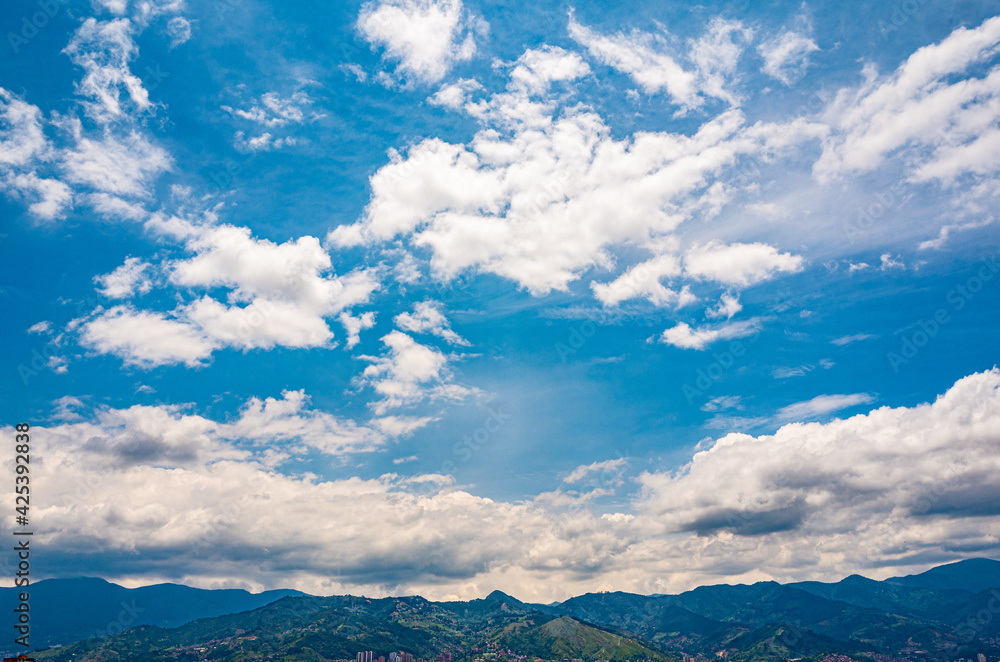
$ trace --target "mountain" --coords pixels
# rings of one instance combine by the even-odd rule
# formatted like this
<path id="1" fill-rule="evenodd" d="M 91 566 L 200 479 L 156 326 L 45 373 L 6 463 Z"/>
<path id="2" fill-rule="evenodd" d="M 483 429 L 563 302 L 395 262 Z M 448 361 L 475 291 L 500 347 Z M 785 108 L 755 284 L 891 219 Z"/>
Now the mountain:
<path id="1" fill-rule="evenodd" d="M 852 605 L 947 623 L 957 609 L 961 609 L 969 601 L 969 592 L 963 589 L 947 588 L 928 588 L 916 587 L 872 580 L 856 575 L 852 575 L 836 583 L 802 582 L 787 585 L 826 599 L 844 602 Z"/>
<path id="2" fill-rule="evenodd" d="M 95 578 L 46 579 L 30 586 L 30 603 L 33 616 L 31 642 L 38 647 L 71 643 L 90 637 L 110 635 L 136 625 L 154 625 L 162 627 L 175 627 L 199 618 L 217 616 L 250 610 L 273 602 L 285 596 L 304 594 L 291 590 L 279 590 L 253 594 L 243 590 L 203 590 L 175 584 L 162 584 L 130 589 Z M 10 614 L 17 603 L 17 594 L 24 589 L 0 587 L 0 610 Z"/>
<path id="3" fill-rule="evenodd" d="M 974 558 L 961 561 L 933 568 L 923 573 L 887 579 L 887 583 L 911 587 L 938 589 L 959 589 L 974 593 L 980 592 L 992 588 L 1000 588 L 1000 561 L 981 558 Z"/>
<path id="4" fill-rule="evenodd" d="M 403 650 L 419 658 L 431 659 L 440 653 L 450 653 L 459 661 L 489 656 L 493 658 L 522 655 L 550 659 L 575 658 L 604 659 L 616 662 L 648 658 L 657 662 L 666 662 L 671 658 L 632 639 L 608 633 L 566 617 L 557 617 L 522 608 L 503 599 L 476 600 L 471 603 L 432 603 L 418 597 L 373 599 L 346 597 L 321 598 L 311 597 L 287 597 L 264 607 L 239 614 L 198 620 L 174 629 L 141 626 L 111 637 L 90 640 L 34 654 L 37 659 L 58 662 L 162 662 L 169 659 L 184 662 L 206 659 L 233 662 L 255 659 L 278 659 L 289 662 L 318 662 L 322 660 L 353 659 L 358 650 L 388 651 Z"/>
<path id="5" fill-rule="evenodd" d="M 214 660 L 233 662 L 266 659 L 316 662 L 354 658 L 357 651 L 370 650 L 383 654 L 400 649 L 427 660 L 448 652 L 456 662 L 528 662 L 532 660 L 632 661 L 649 659 L 664 662 L 690 656 L 700 660 L 721 658 L 734 662 L 801 660 L 809 662 L 847 662 L 847 658 L 893 662 L 888 658 L 925 661 L 973 659 L 981 652 L 993 661 L 1000 655 L 1000 589 L 989 587 L 1000 562 L 977 558 L 908 577 L 877 581 L 854 575 L 834 583 L 810 582 L 704 586 L 676 595 L 643 596 L 621 592 L 587 594 L 549 605 L 526 604 L 500 591 L 472 601 L 432 602 L 418 596 L 374 599 L 350 596 L 315 597 L 289 592 L 206 591 L 168 584 L 128 590 L 100 580 L 53 580 L 32 586 L 33 642 L 67 642 L 83 633 L 100 635 L 74 644 L 37 653 L 36 658 L 64 662 L 140 662 Z"/>

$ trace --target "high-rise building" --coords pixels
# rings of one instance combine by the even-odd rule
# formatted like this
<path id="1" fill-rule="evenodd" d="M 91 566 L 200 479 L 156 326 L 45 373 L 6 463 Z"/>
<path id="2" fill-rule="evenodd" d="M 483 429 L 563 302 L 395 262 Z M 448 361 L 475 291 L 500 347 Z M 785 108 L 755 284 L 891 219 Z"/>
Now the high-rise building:
<path id="1" fill-rule="evenodd" d="M 980 652 L 977 656 L 977 658 L 978 662 L 987 662 L 985 655 L 981 653 Z"/>
<path id="2" fill-rule="evenodd" d="M 356 662 L 373 662 L 374 658 L 374 653 L 371 651 L 367 651 L 363 652 L 359 652 L 356 658 Z"/>

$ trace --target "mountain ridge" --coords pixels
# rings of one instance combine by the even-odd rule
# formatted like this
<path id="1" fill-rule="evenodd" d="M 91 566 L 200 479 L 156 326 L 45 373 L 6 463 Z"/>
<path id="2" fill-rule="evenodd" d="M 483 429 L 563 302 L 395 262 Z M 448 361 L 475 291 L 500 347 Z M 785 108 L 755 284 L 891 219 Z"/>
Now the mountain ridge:
<path id="1" fill-rule="evenodd" d="M 210 591 L 169 583 L 129 589 L 98 579 L 45 580 L 31 587 L 33 592 L 72 587 L 106 593 L 100 605 L 123 596 L 179 598 L 184 606 L 201 599 L 185 622 L 166 605 L 142 610 L 132 622 L 84 634 L 87 640 L 68 641 L 82 630 L 64 627 L 61 640 L 34 638 L 37 647 L 69 643 L 65 648 L 46 651 L 38 659 L 67 660 L 154 660 L 163 648 L 177 653 L 204 640 L 255 650 L 257 645 L 237 638 L 236 631 L 258 631 L 284 659 L 352 659 L 357 650 L 409 650 L 417 657 L 449 652 L 459 660 L 491 661 L 534 659 L 631 660 L 641 657 L 666 662 L 678 656 L 726 657 L 731 660 L 792 659 L 826 655 L 870 656 L 879 654 L 911 660 L 946 653 L 953 661 L 960 652 L 1000 651 L 1000 622 L 969 626 L 996 598 L 995 577 L 1000 577 L 1000 560 L 972 559 L 914 575 L 880 581 L 853 574 L 837 582 L 764 582 L 702 586 L 676 595 L 640 595 L 620 591 L 583 594 L 552 605 L 527 604 L 500 590 L 470 601 L 432 602 L 420 596 L 373 598 L 353 596 L 312 597 L 297 591 L 271 591 L 255 594 L 233 589 Z M 80 610 L 77 603 L 74 611 L 90 613 L 91 621 L 110 616 L 98 609 Z M 313 652 L 290 652 L 291 639 Z M 228 659 L 229 649 L 216 651 L 220 660 Z M 134 608 L 147 603 L 133 600 Z M 246 603 L 252 608 L 234 611 Z M 34 609 L 39 620 L 44 610 Z"/>

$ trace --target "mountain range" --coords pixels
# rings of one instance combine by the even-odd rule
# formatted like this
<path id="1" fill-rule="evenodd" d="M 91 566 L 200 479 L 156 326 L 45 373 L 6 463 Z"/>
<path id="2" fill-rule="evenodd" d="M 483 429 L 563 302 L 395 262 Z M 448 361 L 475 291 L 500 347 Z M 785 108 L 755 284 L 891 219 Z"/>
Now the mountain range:
<path id="1" fill-rule="evenodd" d="M 431 602 L 420 597 L 370 599 L 351 596 L 315 597 L 288 590 L 254 594 L 241 591 L 208 591 L 167 584 L 130 590 L 95 579 L 51 580 L 32 586 L 33 644 L 37 647 L 65 645 L 36 652 L 35 658 L 63 662 L 206 660 L 238 661 L 266 659 L 315 662 L 354 658 L 357 651 L 405 651 L 425 660 L 447 653 L 456 661 L 553 660 L 653 660 L 660 662 L 687 657 L 741 661 L 843 658 L 881 662 L 899 660 L 973 660 L 981 652 L 992 662 L 1000 656 L 1000 561 L 972 558 L 910 576 L 877 581 L 854 575 L 835 583 L 810 582 L 704 586 L 681 594 L 648 596 L 619 592 L 590 593 L 549 605 L 527 604 L 498 591 L 483 599 L 464 602 Z M 0 599 L 10 599 L 6 588 Z"/>

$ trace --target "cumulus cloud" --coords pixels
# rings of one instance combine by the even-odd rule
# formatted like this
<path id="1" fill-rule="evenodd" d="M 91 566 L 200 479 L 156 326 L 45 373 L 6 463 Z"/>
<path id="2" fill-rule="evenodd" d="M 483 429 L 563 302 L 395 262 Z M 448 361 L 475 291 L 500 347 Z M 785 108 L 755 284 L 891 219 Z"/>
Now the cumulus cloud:
<path id="1" fill-rule="evenodd" d="M 403 235 L 414 245 L 430 249 L 432 274 L 445 281 L 473 268 L 513 280 L 536 295 L 565 289 L 587 269 L 613 266 L 612 249 L 630 242 L 645 244 L 670 237 L 680 224 L 692 217 L 711 218 L 727 198 L 725 186 L 716 180 L 746 157 L 771 158 L 796 145 L 824 134 L 823 127 L 798 120 L 788 124 L 747 124 L 739 111 L 728 111 L 705 123 L 691 135 L 651 132 L 616 140 L 603 120 L 589 109 L 574 105 L 556 114 L 558 104 L 551 87 L 578 78 L 589 70 L 579 56 L 554 47 L 529 50 L 512 66 L 506 90 L 465 107 L 485 125 L 467 146 L 430 138 L 413 146 L 406 155 L 392 151 L 389 162 L 371 177 L 372 197 L 360 222 L 333 229 L 327 241 L 338 246 L 382 243 Z M 719 275 L 723 282 L 752 282 L 778 272 L 796 270 L 801 258 L 753 244 L 729 247 L 735 258 L 740 251 L 761 253 L 735 277 L 722 268 L 704 267 L 704 277 Z M 668 268 L 668 257 L 656 269 L 642 270 L 643 279 L 595 290 L 610 303 L 635 295 L 671 299 L 657 284 L 656 271 Z"/>
<path id="2" fill-rule="evenodd" d="M 730 319 L 742 310 L 742 305 L 739 301 L 739 295 L 727 292 L 722 295 L 718 304 L 714 307 L 706 310 L 706 317 L 713 319 L 719 319 L 721 318 Z"/>
<path id="3" fill-rule="evenodd" d="M 355 426 L 310 408 L 300 391 L 248 402 L 231 421 L 217 421 L 171 406 L 102 409 L 88 416 L 78 402 L 71 405 L 75 418 L 60 425 L 33 427 L 33 440 L 47 468 L 36 477 L 49 505 L 36 514 L 47 535 L 48 559 L 66 573 L 86 567 L 111 579 L 159 577 L 198 585 L 237 580 L 262 588 L 289 586 L 316 593 L 423 594 L 431 598 L 476 597 L 497 587 L 534 601 L 550 601 L 606 587 L 643 593 L 676 592 L 699 584 L 764 580 L 836 579 L 864 567 L 883 578 L 921 564 L 923 558 L 954 559 L 971 549 L 988 556 L 1000 550 L 997 491 L 993 479 L 1000 466 L 1000 370 L 965 377 L 934 402 L 907 408 L 882 408 L 841 421 L 786 424 L 771 435 L 729 434 L 709 444 L 680 469 L 644 472 L 637 478 L 641 489 L 623 511 L 599 515 L 591 511 L 592 494 L 556 491 L 524 503 L 487 499 L 455 487 L 449 475 L 332 479 L 278 472 L 274 467 L 302 447 L 343 454 L 378 450 L 386 440 L 369 426 Z M 566 477 L 581 481 L 626 467 L 621 459 L 581 466 Z M 261 442 L 274 436 L 282 441 L 271 454 Z M 242 560 L 250 553 L 257 561 L 250 570 Z"/>
<path id="4" fill-rule="evenodd" d="M 470 346 L 469 342 L 453 331 L 448 320 L 440 310 L 440 304 L 432 301 L 416 302 L 412 313 L 406 312 L 397 315 L 394 320 L 395 324 L 402 330 L 417 333 L 429 333 L 443 339 L 452 344 L 463 346 Z"/>
<path id="5" fill-rule="evenodd" d="M 397 329 L 380 339 L 387 350 L 382 356 L 362 356 L 370 365 L 362 373 L 359 383 L 371 386 L 380 398 L 371 404 L 375 412 L 381 415 L 393 409 L 415 404 L 425 399 L 433 400 L 442 399 L 457 401 L 478 394 L 478 389 L 463 386 L 455 383 L 448 367 L 449 358 L 438 350 L 419 344 L 410 336 Z"/>
<path id="6" fill-rule="evenodd" d="M 672 44 L 669 34 L 658 35 L 637 30 L 609 35 L 600 34 L 576 21 L 572 12 L 569 19 L 569 32 L 571 37 L 587 49 L 591 55 L 603 63 L 628 75 L 649 94 L 666 92 L 674 103 L 680 106 L 682 112 L 702 105 L 705 98 L 714 98 L 736 105 L 739 97 L 731 89 L 738 61 L 752 33 L 739 22 L 716 19 L 710 24 L 704 35 L 681 46 Z M 688 62 L 683 62 L 681 53 L 686 53 Z"/>
<path id="7" fill-rule="evenodd" d="M 606 306 L 616 305 L 623 301 L 639 297 L 643 297 L 658 306 L 672 306 L 679 308 L 694 302 L 696 298 L 686 287 L 678 290 L 668 288 L 660 281 L 665 278 L 672 279 L 681 275 L 681 261 L 676 255 L 664 254 L 633 266 L 628 269 L 616 279 L 608 283 L 590 283 L 594 296 Z"/>
<path id="8" fill-rule="evenodd" d="M 787 86 L 792 85 L 804 76 L 810 63 L 809 56 L 813 53 L 819 51 L 819 47 L 811 36 L 811 25 L 803 25 L 803 30 L 789 30 L 779 35 L 765 41 L 758 46 L 758 52 L 764 60 L 763 72 Z"/>
<path id="9" fill-rule="evenodd" d="M 355 347 L 360 341 L 360 331 L 372 328 L 375 323 L 375 313 L 370 311 L 359 316 L 355 317 L 346 312 L 341 312 L 339 318 L 348 336 L 346 346 L 349 349 Z"/>
<path id="10" fill-rule="evenodd" d="M 769 549 L 783 548 L 791 559 L 813 541 L 823 540 L 823 548 L 809 558 L 837 563 L 856 562 L 861 567 L 904 561 L 901 540 L 920 540 L 922 549 L 947 549 L 966 544 L 996 544 L 996 532 L 977 529 L 983 522 L 975 516 L 995 512 L 995 489 L 989 482 L 990 468 L 1000 461 L 1000 441 L 994 431 L 1000 412 L 1000 372 L 995 370 L 964 378 L 934 403 L 911 408 L 882 408 L 863 415 L 828 423 L 791 424 L 766 437 L 730 434 L 696 456 L 677 474 L 644 474 L 647 514 L 661 518 L 663 528 L 703 535 L 770 536 Z M 833 397 L 865 402 L 863 395 Z M 948 541 L 941 536 L 945 532 L 959 537 Z"/>
<path id="11" fill-rule="evenodd" d="M 428 99 L 431 104 L 453 109 L 460 109 L 466 104 L 469 98 L 472 93 L 483 88 L 479 82 L 473 79 L 459 79 L 457 82 L 444 85 L 433 95 Z"/>
<path id="12" fill-rule="evenodd" d="M 139 311 L 130 306 L 115 306 L 98 314 L 82 323 L 80 330 L 80 340 L 81 344 L 100 353 L 116 355 L 128 364 L 148 367 L 171 363 L 183 363 L 191 367 L 201 366 L 218 346 L 199 329 L 183 321 L 170 318 L 162 313 Z"/>
<path id="13" fill-rule="evenodd" d="M 476 38 L 482 38 L 488 31 L 488 24 L 465 9 L 461 0 L 379 0 L 366 3 L 362 8 L 356 23 L 358 31 L 373 47 L 384 49 L 386 59 L 397 62 L 396 75 L 405 79 L 428 83 L 439 82 L 456 63 L 471 59 L 477 51 Z"/>
<path id="14" fill-rule="evenodd" d="M 876 169 L 895 154 L 906 152 L 911 181 L 937 181 L 948 183 L 964 173 L 976 175 L 995 173 L 1000 162 L 996 145 L 1000 144 L 1000 126 L 993 108 L 1000 100 L 1000 67 L 996 66 L 997 47 L 1000 43 L 1000 17 L 993 17 L 972 30 L 961 26 L 940 43 L 921 48 L 891 74 L 881 76 L 870 66 L 865 69 L 865 82 L 857 88 L 842 90 L 827 111 L 827 119 L 836 128 L 825 143 L 822 157 L 815 163 L 814 173 L 822 180 Z M 981 71 L 983 76 L 970 75 Z"/>
<path id="15" fill-rule="evenodd" d="M 711 280 L 727 285 L 745 287 L 771 279 L 776 273 L 795 273 L 803 268 L 804 258 L 787 253 L 780 253 L 774 247 L 761 243 L 724 245 L 713 241 L 706 244 L 689 249 L 685 255 L 684 264 L 685 272 L 693 278 Z"/>
<path id="16" fill-rule="evenodd" d="M 702 350 L 716 341 L 747 337 L 755 334 L 762 328 L 763 318 L 753 318 L 749 320 L 734 322 L 730 322 L 714 326 L 703 326 L 695 328 L 684 322 L 678 323 L 675 327 L 665 330 L 660 337 L 660 342 L 684 349 Z"/>
<path id="17" fill-rule="evenodd" d="M 110 273 L 94 277 L 94 281 L 99 285 L 101 294 L 107 297 L 116 299 L 132 297 L 135 293 L 144 294 L 149 292 L 152 288 L 152 283 L 146 273 L 150 265 L 135 257 L 128 257 L 123 264 Z"/>
<path id="18" fill-rule="evenodd" d="M 248 228 L 223 225 L 200 227 L 185 226 L 186 246 L 193 256 L 163 265 L 171 284 L 193 291 L 209 291 L 221 287 L 229 289 L 225 303 L 206 294 L 169 312 L 140 311 L 130 306 L 118 306 L 108 310 L 97 310 L 90 316 L 76 321 L 84 345 L 101 352 L 114 354 L 131 364 L 146 367 L 182 362 L 190 366 L 202 365 L 214 350 L 230 346 L 244 351 L 279 346 L 299 348 L 329 346 L 334 337 L 326 320 L 364 301 L 380 286 L 373 271 L 361 270 L 342 276 L 330 274 L 332 260 L 316 238 L 307 236 L 280 244 L 254 238 Z"/>

